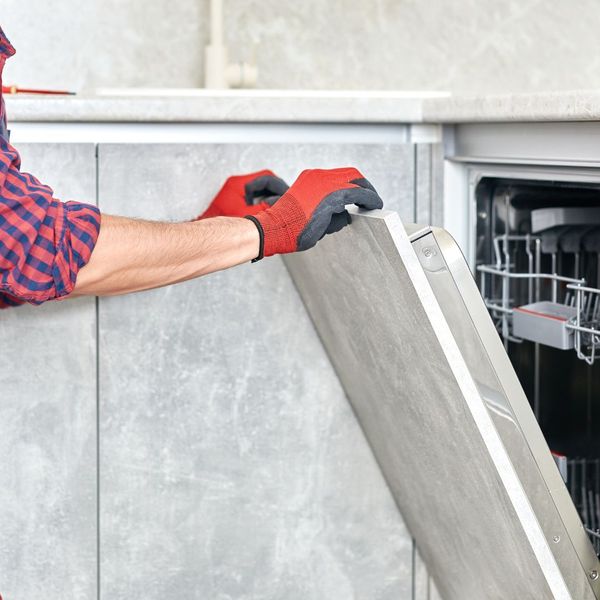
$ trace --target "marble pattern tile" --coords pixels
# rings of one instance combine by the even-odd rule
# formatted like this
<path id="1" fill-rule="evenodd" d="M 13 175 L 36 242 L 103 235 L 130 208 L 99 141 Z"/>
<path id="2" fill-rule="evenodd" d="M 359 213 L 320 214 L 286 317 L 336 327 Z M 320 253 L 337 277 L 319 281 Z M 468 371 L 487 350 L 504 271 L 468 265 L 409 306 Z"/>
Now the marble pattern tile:
<path id="1" fill-rule="evenodd" d="M 401 2 L 385 0 L 357 3 L 346 0 L 328 4 L 327 9 L 317 0 L 310 0 L 300 3 L 288 1 L 238 0 L 227 4 L 227 19 L 233 26 L 228 31 L 228 40 L 234 56 L 247 57 L 256 52 L 259 69 L 259 85 L 268 88 L 430 89 L 445 89 L 454 92 L 483 93 L 597 88 L 599 81 L 598 61 L 600 42 L 596 33 L 600 21 L 595 0 L 568 3 L 552 0 L 514 0 L 498 3 L 491 0 L 464 0 L 460 2 Z M 266 10 L 270 18 L 263 18 Z"/>
<path id="2" fill-rule="evenodd" d="M 600 42 L 597 33 L 600 18 L 595 0 L 568 2 L 557 0 L 511 0 L 505 3 L 488 0 L 401 2 L 394 0 L 374 0 L 367 2 L 306 0 L 300 3 L 289 0 L 230 0 L 224 3 L 226 23 L 225 34 L 231 60 L 250 60 L 257 63 L 259 88 L 311 89 L 446 89 L 455 93 L 481 93 L 600 88 Z M 208 39 L 208 0 L 181 0 L 175 4 L 166 0 L 141 3 L 112 0 L 80 2 L 66 0 L 57 5 L 36 1 L 0 0 L 3 25 L 20 52 L 6 67 L 10 80 L 23 85 L 53 86 L 85 89 L 101 86 L 192 87 L 203 85 L 204 49 Z"/>
<path id="3" fill-rule="evenodd" d="M 256 600 L 348 598 L 359 600 L 394 600 L 411 597 L 412 541 L 281 259 L 274 258 L 177 286 L 100 302 L 101 560 L 101 596 L 115 600 L 178 598 Z M 304 166 L 358 163 L 398 208 L 406 208 L 412 189 L 411 160 L 403 166 L 406 147 L 377 148 L 369 146 L 199 145 L 175 146 L 100 145 L 100 205 L 104 211 L 147 218 L 182 219 L 200 212 L 228 174 L 270 166 L 290 179 Z"/>
<path id="4" fill-rule="evenodd" d="M 180 0 L 175 4 L 168 0 L 154 0 L 144 3 L 114 0 L 90 0 L 83 2 L 68 0 L 51 5 L 41 0 L 31 0 L 26 3 L 15 0 L 0 0 L 0 11 L 3 29 L 17 50 L 17 54 L 7 62 L 4 81 L 27 87 L 46 87 L 79 91 L 93 91 L 96 87 L 127 86 L 197 87 L 203 85 L 204 46 L 207 39 L 208 3 L 195 0 Z"/>
<path id="5" fill-rule="evenodd" d="M 0 371 L 0 591 L 6 600 L 96 600 L 96 324 L 94 299 L 87 298 L 47 304 L 40 307 L 21 307 L 0 312 L 0 342 L 4 349 Z M 23 168 L 54 188 L 57 197 L 95 202 L 95 150 L 93 145 L 36 144 L 21 146 Z"/>

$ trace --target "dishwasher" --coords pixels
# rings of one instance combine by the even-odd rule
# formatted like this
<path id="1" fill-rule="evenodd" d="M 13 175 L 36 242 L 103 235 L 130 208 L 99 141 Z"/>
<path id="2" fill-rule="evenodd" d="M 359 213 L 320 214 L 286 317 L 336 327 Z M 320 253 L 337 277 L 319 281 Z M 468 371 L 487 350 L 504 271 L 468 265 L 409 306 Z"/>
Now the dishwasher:
<path id="1" fill-rule="evenodd" d="M 476 280 L 458 245 L 444 229 L 402 223 L 395 212 L 351 210 L 353 224 L 335 236 L 327 236 L 316 248 L 284 259 L 408 528 L 442 597 L 447 600 L 600 599 L 595 447 L 589 419 L 594 417 L 598 332 L 596 328 L 598 255 L 593 253 L 599 198 L 594 190 L 575 190 L 520 183 L 481 179 L 478 188 Z M 589 250 L 568 253 L 579 243 Z"/>
<path id="2" fill-rule="evenodd" d="M 550 448 L 596 553 L 600 554 L 600 366 L 600 187 L 592 184 L 523 180 L 483 177 L 475 189 L 476 210 L 475 267 L 479 289 Z"/>

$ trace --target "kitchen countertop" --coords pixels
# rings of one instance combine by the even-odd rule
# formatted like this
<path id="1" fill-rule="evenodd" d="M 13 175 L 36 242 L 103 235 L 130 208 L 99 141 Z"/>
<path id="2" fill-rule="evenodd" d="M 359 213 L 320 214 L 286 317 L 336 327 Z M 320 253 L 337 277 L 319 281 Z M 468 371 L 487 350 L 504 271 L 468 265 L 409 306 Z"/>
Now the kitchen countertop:
<path id="1" fill-rule="evenodd" d="M 36 97 L 28 96 L 6 97 L 7 109 L 10 121 L 142 122 L 242 122 L 273 123 L 277 122 L 382 123 L 409 123 L 422 121 L 423 93 L 399 92 L 329 92 L 246 90 L 241 91 L 191 90 L 166 90 L 160 96 L 140 93 L 68 97 Z M 427 94 L 440 96 L 439 92 Z"/>
<path id="2" fill-rule="evenodd" d="M 23 96 L 5 98 L 10 121 L 43 122 L 239 122 L 273 123 L 277 122 L 380 123 L 432 123 L 570 121 L 600 120 L 600 91 L 579 91 L 505 95 L 473 96 L 454 96 L 441 92 L 278 91 L 262 90 L 221 91 L 209 90 L 165 90 L 160 96 L 138 91 L 124 91 L 110 95 L 66 97 L 41 97 Z"/>
<path id="3" fill-rule="evenodd" d="M 477 96 L 455 96 L 442 98 L 423 99 L 423 122 L 448 123 L 475 122 L 518 122 L 583 121 L 600 120 L 600 90 L 583 91 L 547 92 L 542 93 Z"/>

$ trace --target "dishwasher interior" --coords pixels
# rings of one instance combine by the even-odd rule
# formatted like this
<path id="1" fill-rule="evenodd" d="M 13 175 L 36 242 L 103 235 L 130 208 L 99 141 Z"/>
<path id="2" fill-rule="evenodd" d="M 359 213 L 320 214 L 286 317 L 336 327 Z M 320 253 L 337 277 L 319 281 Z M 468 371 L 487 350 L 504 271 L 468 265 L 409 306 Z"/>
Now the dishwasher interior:
<path id="1" fill-rule="evenodd" d="M 476 276 L 479 288 L 565 481 L 596 552 L 600 554 L 600 185 L 485 177 L 476 186 Z"/>

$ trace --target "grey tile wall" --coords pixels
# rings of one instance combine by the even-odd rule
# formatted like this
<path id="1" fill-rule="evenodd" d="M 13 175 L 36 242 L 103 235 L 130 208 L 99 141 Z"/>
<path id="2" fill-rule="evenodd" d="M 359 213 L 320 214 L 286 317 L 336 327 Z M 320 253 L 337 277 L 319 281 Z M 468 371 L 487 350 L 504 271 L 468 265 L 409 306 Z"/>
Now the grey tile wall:
<path id="1" fill-rule="evenodd" d="M 209 598 L 319 600 L 323 598 L 381 600 L 412 597 L 412 543 L 302 304 L 279 257 L 254 265 L 246 265 L 187 284 L 100 302 L 100 432 L 101 597 L 108 599 Z M 300 167 L 357 164 L 396 208 L 411 215 L 414 180 L 413 155 L 411 147 L 239 145 L 131 146 L 100 146 L 100 204 L 103 211 L 147 218 L 182 219 L 200 212 L 228 174 L 271 166 L 285 177 L 292 178 Z"/>
<path id="2" fill-rule="evenodd" d="M 195 0 L 180 0 L 175 4 L 168 0 L 153 0 L 149 3 L 117 0 L 64 0 L 52 7 L 44 0 L 30 0 L 26 3 L 15 0 L 0 0 L 3 29 L 17 50 L 17 54 L 7 62 L 4 82 L 25 87 L 34 87 L 93 91 L 98 87 L 118 86 L 169 87 L 191 87 L 203 85 L 204 47 L 208 40 L 208 2 Z"/>
<path id="3" fill-rule="evenodd" d="M 598 36 L 599 15 L 596 0 L 569 2 L 562 0 L 512 0 L 504 2 L 485 0 L 402 2 L 395 0 L 360 2 L 341 0 L 325 4 L 320 0 L 232 0 L 224 3 L 226 40 L 231 60 L 256 60 L 259 88 L 316 89 L 446 89 L 454 92 L 487 94 L 497 92 L 597 89 L 600 85 L 600 40 Z M 41 87 L 93 88 L 100 86 L 193 87 L 203 85 L 204 49 L 209 37 L 209 0 L 153 0 L 147 3 L 130 0 L 62 0 L 59 4 L 40 0 L 0 0 L 3 27 L 19 52 L 8 62 L 6 82 Z"/>
<path id="4" fill-rule="evenodd" d="M 6 600 L 91 600 L 96 598 L 96 330 L 94 298 L 0 311 L 0 344 L 3 350 L 0 366 L 0 537 L 0 592 Z M 55 188 L 56 196 L 95 202 L 95 150 L 93 145 L 36 144 L 20 146 L 24 168 Z"/>

